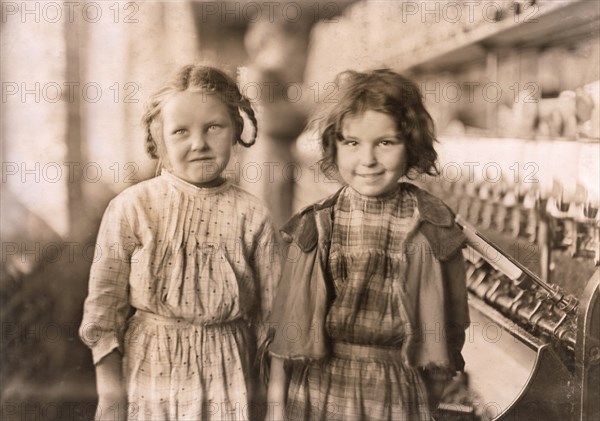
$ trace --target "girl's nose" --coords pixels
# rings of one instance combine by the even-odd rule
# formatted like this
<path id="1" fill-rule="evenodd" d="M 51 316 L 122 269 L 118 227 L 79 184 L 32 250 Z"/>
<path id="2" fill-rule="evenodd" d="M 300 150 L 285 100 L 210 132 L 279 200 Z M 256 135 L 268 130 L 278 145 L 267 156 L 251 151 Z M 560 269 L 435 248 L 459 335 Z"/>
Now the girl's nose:
<path id="1" fill-rule="evenodd" d="M 207 148 L 208 146 L 205 137 L 202 133 L 198 133 L 193 136 L 192 137 L 192 142 L 191 149 L 194 150 L 203 150 Z"/>
<path id="2" fill-rule="evenodd" d="M 368 146 L 361 151 L 360 152 L 360 162 L 362 165 L 370 167 L 375 165 L 377 161 L 375 156 L 375 152 L 372 147 Z"/>

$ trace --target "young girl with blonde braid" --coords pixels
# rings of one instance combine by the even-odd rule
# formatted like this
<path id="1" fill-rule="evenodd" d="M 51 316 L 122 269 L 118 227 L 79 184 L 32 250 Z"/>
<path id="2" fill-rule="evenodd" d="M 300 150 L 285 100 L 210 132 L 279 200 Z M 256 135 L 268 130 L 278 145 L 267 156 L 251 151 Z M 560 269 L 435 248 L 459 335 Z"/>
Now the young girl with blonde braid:
<path id="1" fill-rule="evenodd" d="M 443 202 L 411 183 L 399 182 L 400 178 L 421 173 L 434 174 L 437 156 L 434 147 L 433 121 L 423 105 L 418 87 L 411 81 L 389 70 L 377 70 L 368 73 L 346 72 L 338 79 L 338 99 L 325 116 L 320 139 L 324 152 L 323 169 L 336 171 L 346 186 L 330 197 L 306 208 L 291 219 L 281 232 L 293 251 L 294 259 L 287 259 L 270 321 L 274 329 L 268 348 L 271 358 L 268 398 L 271 419 L 365 421 L 429 420 L 447 380 L 464 367 L 461 351 L 469 321 L 464 264 L 461 251 L 465 238 L 454 222 L 454 216 Z"/>
<path id="2" fill-rule="evenodd" d="M 270 312 L 272 293 L 280 276 L 280 262 L 272 252 L 276 239 L 268 212 L 258 199 L 234 185 L 223 176 L 235 143 L 249 148 L 256 139 L 256 120 L 250 102 L 240 92 L 233 79 L 215 68 L 189 65 L 181 69 L 174 80 L 154 95 L 148 105 L 144 120 L 147 131 L 147 149 L 151 157 L 159 159 L 161 175 L 128 188 L 111 201 L 101 222 L 80 334 L 84 342 L 91 348 L 95 365 L 99 398 L 97 417 L 101 419 L 161 420 L 237 420 L 251 417 L 255 374 L 255 351 L 261 324 Z M 244 124 L 241 113 L 245 113 L 254 126 L 254 137 L 248 143 L 241 138 Z"/>

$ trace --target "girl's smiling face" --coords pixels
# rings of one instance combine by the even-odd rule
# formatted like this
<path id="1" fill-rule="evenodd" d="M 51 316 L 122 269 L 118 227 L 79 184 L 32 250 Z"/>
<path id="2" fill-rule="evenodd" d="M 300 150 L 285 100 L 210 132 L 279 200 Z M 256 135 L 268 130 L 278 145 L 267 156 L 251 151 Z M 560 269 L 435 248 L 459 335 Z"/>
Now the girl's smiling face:
<path id="1" fill-rule="evenodd" d="M 165 103 L 161 111 L 164 144 L 165 150 L 162 155 L 166 167 L 175 175 L 182 179 L 199 187 L 213 187 L 220 184 L 225 180 L 220 176 L 229 161 L 234 140 L 234 130 L 232 121 L 225 104 L 216 95 L 208 95 L 202 92 L 194 92 L 186 91 L 173 94 Z"/>
<path id="2" fill-rule="evenodd" d="M 399 136 L 395 120 L 386 113 L 370 110 L 363 113 L 356 115 L 350 115 L 345 117 L 342 124 L 342 139 L 337 141 L 336 162 L 340 176 L 344 181 L 358 192 L 364 195 L 374 197 L 386 194 L 396 188 L 399 178 L 406 173 L 407 157 L 406 147 L 403 140 Z"/>

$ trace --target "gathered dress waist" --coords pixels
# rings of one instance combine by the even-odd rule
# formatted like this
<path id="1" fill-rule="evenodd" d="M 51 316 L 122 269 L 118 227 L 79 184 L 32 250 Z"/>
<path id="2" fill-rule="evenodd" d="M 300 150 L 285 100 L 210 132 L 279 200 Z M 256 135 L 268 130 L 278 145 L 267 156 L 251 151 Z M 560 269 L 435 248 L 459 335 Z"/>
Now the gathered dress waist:
<path id="1" fill-rule="evenodd" d="M 217 328 L 229 328 L 234 329 L 248 326 L 248 321 L 242 317 L 231 320 L 212 322 L 208 322 L 204 319 L 196 318 L 190 319 L 179 317 L 175 317 L 165 316 L 150 312 L 137 309 L 133 317 L 140 321 L 145 322 L 149 322 L 156 325 L 179 327 L 189 327 L 191 326 L 205 328 Z"/>
<path id="2" fill-rule="evenodd" d="M 400 348 L 371 345 L 356 344 L 338 341 L 333 343 L 333 355 L 338 358 L 359 361 L 377 361 L 399 363 L 402 361 L 402 352 Z"/>

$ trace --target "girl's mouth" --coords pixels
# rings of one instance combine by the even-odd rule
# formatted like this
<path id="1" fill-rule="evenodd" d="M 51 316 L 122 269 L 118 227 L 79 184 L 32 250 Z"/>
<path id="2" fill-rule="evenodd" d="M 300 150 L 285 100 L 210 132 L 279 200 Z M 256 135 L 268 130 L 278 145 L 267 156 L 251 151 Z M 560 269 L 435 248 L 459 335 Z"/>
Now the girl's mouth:
<path id="1" fill-rule="evenodd" d="M 384 174 L 384 172 L 378 172 L 376 173 L 357 173 L 356 175 L 360 177 L 367 178 L 375 178 L 380 176 Z"/>

